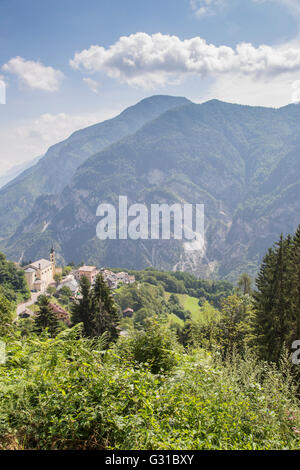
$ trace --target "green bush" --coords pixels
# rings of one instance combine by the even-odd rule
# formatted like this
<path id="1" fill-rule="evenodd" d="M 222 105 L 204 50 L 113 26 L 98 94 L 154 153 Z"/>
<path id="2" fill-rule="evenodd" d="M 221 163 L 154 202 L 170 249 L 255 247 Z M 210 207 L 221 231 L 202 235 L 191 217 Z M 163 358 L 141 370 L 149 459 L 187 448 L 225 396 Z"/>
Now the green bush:
<path id="1" fill-rule="evenodd" d="M 243 359 L 239 356 L 225 362 L 200 350 L 191 351 L 188 355 L 176 350 L 176 361 L 169 366 L 170 354 L 160 356 L 153 352 L 165 349 L 166 344 L 157 343 L 162 331 L 154 324 L 145 336 L 130 340 L 120 339 L 119 345 L 105 352 L 103 338 L 91 340 L 81 336 L 81 325 L 62 332 L 55 338 L 49 338 L 46 334 L 38 336 L 6 338 L 8 362 L 0 367 L 0 449 L 138 449 L 161 450 L 218 449 L 222 450 L 275 449 L 299 449 L 300 409 L 289 373 L 289 363 L 283 361 L 281 365 L 283 372 L 250 356 Z M 124 340 L 128 350 L 140 356 L 140 365 L 129 357 L 122 356 L 125 349 Z M 153 356 L 157 361 L 158 376 L 143 361 L 147 359 L 150 366 Z M 150 336 L 154 332 L 154 346 L 150 347 Z M 167 368 L 169 374 L 161 374 Z"/>
<path id="2" fill-rule="evenodd" d="M 140 364 L 145 365 L 155 374 L 169 372 L 177 363 L 177 358 L 180 347 L 177 342 L 173 331 L 169 329 L 167 324 L 162 322 L 158 317 L 149 317 L 146 322 L 146 329 L 138 331 L 133 330 L 123 341 L 118 344 L 118 349 L 121 353 L 121 357 L 125 360 Z"/>

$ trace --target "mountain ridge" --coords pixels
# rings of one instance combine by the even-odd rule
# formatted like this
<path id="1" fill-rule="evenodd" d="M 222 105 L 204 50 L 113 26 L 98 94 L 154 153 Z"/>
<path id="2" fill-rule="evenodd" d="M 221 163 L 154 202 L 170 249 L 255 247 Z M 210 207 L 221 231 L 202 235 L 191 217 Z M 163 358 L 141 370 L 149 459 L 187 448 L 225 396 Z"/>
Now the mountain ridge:
<path id="1" fill-rule="evenodd" d="M 300 165 L 299 151 L 300 147 L 300 108 L 294 107 L 280 109 L 238 105 L 212 100 L 202 104 L 189 103 L 166 111 L 153 120 L 146 123 L 133 134 L 126 136 L 85 160 L 76 170 L 70 182 L 58 196 L 40 196 L 28 218 L 21 223 L 6 247 L 6 251 L 10 256 L 31 258 L 44 255 L 50 244 L 55 243 L 62 262 L 73 261 L 79 262 L 83 261 L 120 267 L 139 268 L 152 265 L 164 269 L 185 269 L 205 277 L 235 279 L 244 269 L 254 275 L 265 249 L 276 240 L 281 231 L 292 232 L 298 224 L 299 204 L 297 200 L 300 185 L 294 165 Z M 179 243 L 164 241 L 111 241 L 101 242 L 94 236 L 97 222 L 96 209 L 100 202 L 116 203 L 118 195 L 127 195 L 130 203 L 137 202 L 148 203 L 175 202 L 204 203 L 206 218 L 206 251 L 203 257 L 195 254 L 187 260 Z"/>
<path id="2" fill-rule="evenodd" d="M 126 109 L 116 117 L 73 132 L 69 138 L 50 147 L 44 156 L 32 167 L 24 172 L 0 190 L 0 240 L 12 236 L 17 227 L 25 217 L 29 215 L 36 199 L 43 194 L 57 194 L 68 184 L 76 169 L 86 158 L 125 136 L 135 132 L 143 123 L 153 119 L 170 107 L 182 106 L 190 102 L 185 97 L 157 96 L 146 98 L 135 105 Z"/>

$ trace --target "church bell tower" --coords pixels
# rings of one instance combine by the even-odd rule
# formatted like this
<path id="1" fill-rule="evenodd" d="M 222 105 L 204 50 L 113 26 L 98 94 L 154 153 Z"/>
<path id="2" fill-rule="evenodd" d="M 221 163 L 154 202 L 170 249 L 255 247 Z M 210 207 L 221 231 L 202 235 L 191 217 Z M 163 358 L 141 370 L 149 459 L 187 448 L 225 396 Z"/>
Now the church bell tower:
<path id="1" fill-rule="evenodd" d="M 50 262 L 52 263 L 52 267 L 53 275 L 54 276 L 56 268 L 56 266 L 55 251 L 53 245 L 50 252 Z"/>

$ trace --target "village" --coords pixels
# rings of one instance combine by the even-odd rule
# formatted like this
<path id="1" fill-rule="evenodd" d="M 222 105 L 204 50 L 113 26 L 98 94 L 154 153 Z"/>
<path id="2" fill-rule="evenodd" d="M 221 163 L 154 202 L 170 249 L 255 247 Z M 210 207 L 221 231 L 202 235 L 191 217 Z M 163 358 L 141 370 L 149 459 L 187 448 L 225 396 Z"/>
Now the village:
<path id="1" fill-rule="evenodd" d="M 17 318 L 28 318 L 34 315 L 34 306 L 38 300 L 39 296 L 43 294 L 51 296 L 59 300 L 61 296 L 69 296 L 72 302 L 80 297 L 80 280 L 85 276 L 93 286 L 97 275 L 101 274 L 111 291 L 114 291 L 123 285 L 130 285 L 135 283 L 135 276 L 131 275 L 126 272 L 114 272 L 107 268 L 85 265 L 78 267 L 68 266 L 66 270 L 56 265 L 56 255 L 53 246 L 50 251 L 49 259 L 43 258 L 25 265 L 21 268 L 24 270 L 26 281 L 31 292 L 31 296 L 30 300 L 17 306 Z M 70 313 L 57 301 L 50 304 L 51 308 L 58 318 L 69 326 L 70 324 Z M 124 310 L 123 314 L 125 317 L 133 315 L 133 310 L 129 307 Z"/>

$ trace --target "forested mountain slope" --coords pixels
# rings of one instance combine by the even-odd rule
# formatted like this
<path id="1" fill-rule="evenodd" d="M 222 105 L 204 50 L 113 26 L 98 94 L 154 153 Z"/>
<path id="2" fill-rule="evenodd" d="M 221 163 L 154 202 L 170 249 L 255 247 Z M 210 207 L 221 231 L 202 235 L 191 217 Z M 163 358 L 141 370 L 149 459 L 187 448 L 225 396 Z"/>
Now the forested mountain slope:
<path id="1" fill-rule="evenodd" d="M 236 105 L 213 100 L 199 105 L 190 103 L 165 112 L 130 135 L 88 158 L 76 171 L 70 182 L 58 196 L 42 197 L 37 200 L 29 217 L 20 224 L 14 236 L 6 243 L 5 252 L 15 259 L 19 257 L 32 258 L 43 255 L 53 240 L 63 261 L 88 262 L 135 269 L 153 265 L 161 269 L 183 269 L 204 276 L 234 280 L 240 272 L 246 270 L 253 275 L 265 251 L 278 237 L 281 232 L 293 232 L 299 223 L 300 196 L 300 106 L 292 105 L 279 109 L 274 109 Z M 180 202 L 205 204 L 206 249 L 204 254 L 200 252 L 184 253 L 182 241 L 120 240 L 99 241 L 96 237 L 96 210 L 99 202 L 117 203 L 119 195 L 127 195 L 129 203 L 138 202 L 147 204 Z"/>
<path id="2" fill-rule="evenodd" d="M 24 172 L 0 190 L 0 238 L 6 238 L 12 235 L 18 225 L 30 212 L 36 199 L 40 196 L 46 194 L 58 194 L 71 180 L 77 168 L 90 156 L 126 136 L 135 132 L 145 123 L 155 118 L 168 109 L 190 103 L 186 98 L 167 96 L 155 96 L 143 100 L 134 106 L 127 108 L 117 117 L 75 132 L 67 139 L 49 148 L 44 157 L 35 165 Z"/>

